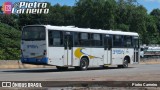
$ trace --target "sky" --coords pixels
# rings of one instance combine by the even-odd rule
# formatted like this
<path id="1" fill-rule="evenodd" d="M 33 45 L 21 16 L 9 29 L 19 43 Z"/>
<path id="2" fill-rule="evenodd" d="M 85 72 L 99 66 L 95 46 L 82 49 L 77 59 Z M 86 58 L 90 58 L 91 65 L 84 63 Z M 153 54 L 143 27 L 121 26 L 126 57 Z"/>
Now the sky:
<path id="1" fill-rule="evenodd" d="M 3 3 L 9 1 L 13 3 L 21 1 L 27 1 L 31 2 L 36 1 L 45 2 L 43 1 L 48 2 L 49 2 L 53 5 L 57 4 L 58 3 L 61 5 L 66 5 L 71 6 L 75 5 L 76 0 L 0 0 L 0 5 L 1 7 Z M 139 4 L 144 6 L 148 11 L 149 14 L 153 9 L 159 8 L 160 10 L 160 0 L 137 0 Z"/>

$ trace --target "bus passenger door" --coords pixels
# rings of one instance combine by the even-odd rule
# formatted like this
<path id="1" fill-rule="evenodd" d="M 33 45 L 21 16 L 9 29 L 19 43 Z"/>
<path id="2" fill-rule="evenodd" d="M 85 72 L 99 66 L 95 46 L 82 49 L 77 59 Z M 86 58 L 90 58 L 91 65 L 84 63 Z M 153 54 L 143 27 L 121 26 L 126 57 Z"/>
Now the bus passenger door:
<path id="1" fill-rule="evenodd" d="M 68 65 L 66 66 L 72 65 L 73 55 L 73 49 L 72 51 L 73 47 L 73 35 L 72 37 L 71 32 L 65 32 L 64 39 L 64 65 Z"/>
<path id="2" fill-rule="evenodd" d="M 104 64 L 111 64 L 111 55 L 112 43 L 112 39 L 110 35 L 106 35 L 104 38 Z"/>
<path id="3" fill-rule="evenodd" d="M 133 41 L 134 51 L 134 58 L 133 63 L 139 63 L 140 56 L 138 55 L 140 54 L 139 49 L 139 41 L 138 37 L 133 37 Z"/>

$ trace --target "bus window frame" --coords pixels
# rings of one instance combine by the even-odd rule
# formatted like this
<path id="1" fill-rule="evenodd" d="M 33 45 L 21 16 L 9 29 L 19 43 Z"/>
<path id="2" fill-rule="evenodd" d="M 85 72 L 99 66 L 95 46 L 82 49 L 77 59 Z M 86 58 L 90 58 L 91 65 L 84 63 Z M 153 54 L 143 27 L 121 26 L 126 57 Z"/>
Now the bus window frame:
<path id="1" fill-rule="evenodd" d="M 139 41 L 140 43 L 139 38 L 138 36 L 133 36 L 132 40 L 133 42 L 133 48 L 139 49 L 140 48 L 140 44 Z M 138 44 L 138 48 L 137 45 L 134 44 L 137 43 Z M 138 43 L 134 41 L 136 41 L 137 39 Z"/>
<path id="2" fill-rule="evenodd" d="M 64 47 L 64 31 L 58 30 L 54 30 L 48 29 L 48 47 Z M 58 46 L 59 45 L 54 46 L 56 45 L 50 45 L 50 38 L 49 33 L 50 31 L 54 32 L 55 31 L 61 32 L 62 34 L 62 41 L 61 39 L 59 40 L 63 42 L 62 43 L 62 44 Z M 61 36 L 61 35 L 60 34 L 60 36 Z"/>
<path id="3" fill-rule="evenodd" d="M 124 48 L 123 43 L 123 35 L 113 34 L 112 37 L 112 48 Z M 120 36 L 121 37 L 120 42 L 121 40 L 120 45 L 121 46 L 115 46 L 114 43 L 115 45 L 114 40 L 115 35 L 116 36 Z"/>

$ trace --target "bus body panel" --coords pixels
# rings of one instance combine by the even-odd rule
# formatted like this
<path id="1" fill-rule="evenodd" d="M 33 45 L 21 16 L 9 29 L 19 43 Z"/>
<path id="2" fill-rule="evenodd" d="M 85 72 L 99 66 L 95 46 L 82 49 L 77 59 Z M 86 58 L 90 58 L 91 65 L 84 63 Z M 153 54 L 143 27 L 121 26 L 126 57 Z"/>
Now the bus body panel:
<path id="1" fill-rule="evenodd" d="M 104 51 L 104 64 L 108 64 L 109 66 L 111 63 L 111 56 L 112 58 L 111 50 L 107 50 L 109 49 L 105 50 Z"/>
<path id="2" fill-rule="evenodd" d="M 124 52 L 125 54 L 124 49 L 125 48 L 112 48 L 112 55 L 111 64 L 114 65 L 119 64 L 123 64 L 124 56 Z"/>
<path id="3" fill-rule="evenodd" d="M 80 59 L 84 57 L 85 56 L 87 56 L 89 60 L 89 66 L 97 66 L 105 64 L 102 62 L 104 62 L 103 59 L 104 61 L 103 55 L 104 57 L 104 49 L 102 48 L 89 48 L 77 47 L 73 49 L 74 53 L 73 51 L 73 59 L 74 57 L 73 62 L 73 66 L 79 66 L 80 62 Z"/>
<path id="4" fill-rule="evenodd" d="M 90 56 L 93 61 L 92 67 L 93 66 L 105 65 L 104 64 L 104 57 L 103 59 L 104 55 L 104 48 L 91 48 L 91 52 Z"/>
<path id="5" fill-rule="evenodd" d="M 48 50 L 48 56 L 49 60 L 48 63 L 49 65 L 62 66 L 71 66 L 75 64 L 73 60 L 73 51 L 71 50 L 64 50 L 64 47 L 49 47 Z"/>
<path id="6" fill-rule="evenodd" d="M 63 61 L 65 61 L 64 58 L 64 47 L 48 47 L 48 57 L 49 59 L 48 64 L 50 65 L 63 66 L 64 66 L 66 62 Z"/>
<path id="7" fill-rule="evenodd" d="M 91 57 L 90 59 L 91 51 L 90 52 L 91 48 L 87 48 L 86 46 L 86 48 L 80 47 L 75 47 L 73 50 L 73 55 L 74 61 L 73 62 L 73 66 L 79 66 L 80 64 L 80 62 L 81 58 L 86 57 L 89 59 L 89 65 L 92 65 L 93 63 L 93 61 Z"/>
<path id="8" fill-rule="evenodd" d="M 44 54 L 45 49 L 46 51 L 46 42 L 44 41 L 22 41 L 21 44 L 22 42 L 21 49 L 23 53 L 22 54 L 22 58 L 21 59 L 22 63 L 26 63 L 41 64 L 47 64 L 48 63 L 48 59 Z"/>
<path id="9" fill-rule="evenodd" d="M 130 64 L 133 64 L 134 50 L 133 48 L 126 48 L 125 50 L 126 54 L 125 52 L 125 57 L 128 56 L 129 56 L 130 60 Z"/>
<path id="10" fill-rule="evenodd" d="M 73 59 L 72 66 L 79 66 L 80 64 L 80 60 L 82 56 L 83 58 L 83 55 L 75 55 L 79 52 L 81 51 L 77 49 L 80 49 L 80 47 L 73 47 Z"/>
<path id="11" fill-rule="evenodd" d="M 123 62 L 125 57 L 129 57 L 130 59 L 130 64 L 134 64 L 133 63 L 134 49 L 128 48 L 113 48 L 112 51 L 112 65 L 123 64 Z"/>

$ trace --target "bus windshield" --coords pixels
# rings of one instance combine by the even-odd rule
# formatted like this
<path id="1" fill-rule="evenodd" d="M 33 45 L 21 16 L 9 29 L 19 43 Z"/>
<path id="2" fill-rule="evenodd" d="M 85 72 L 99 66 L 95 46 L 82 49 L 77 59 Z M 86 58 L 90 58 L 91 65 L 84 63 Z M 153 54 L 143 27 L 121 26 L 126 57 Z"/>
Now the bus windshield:
<path id="1" fill-rule="evenodd" d="M 23 29 L 22 36 L 22 40 L 30 41 L 41 40 L 45 40 L 45 27 L 41 26 L 31 26 L 27 27 L 24 27 Z"/>

